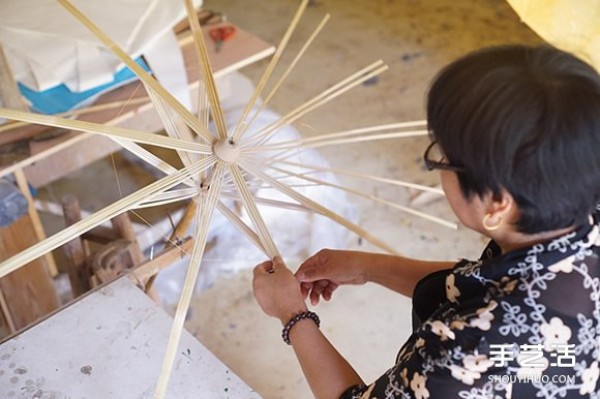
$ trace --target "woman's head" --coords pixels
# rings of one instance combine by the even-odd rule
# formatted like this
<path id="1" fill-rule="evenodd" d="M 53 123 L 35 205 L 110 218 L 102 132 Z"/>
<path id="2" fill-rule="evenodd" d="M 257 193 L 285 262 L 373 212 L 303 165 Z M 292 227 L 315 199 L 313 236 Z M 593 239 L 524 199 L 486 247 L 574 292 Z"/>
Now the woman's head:
<path id="1" fill-rule="evenodd" d="M 449 163 L 464 170 L 456 172 L 462 195 L 467 199 L 489 195 L 499 199 L 504 191 L 509 193 L 518 207 L 519 219 L 515 226 L 519 232 L 531 234 L 555 230 L 583 223 L 600 200 L 600 78 L 594 69 L 574 56 L 550 47 L 531 47 L 515 45 L 489 48 L 469 54 L 444 68 L 433 82 L 428 96 L 427 111 L 429 128 Z"/>

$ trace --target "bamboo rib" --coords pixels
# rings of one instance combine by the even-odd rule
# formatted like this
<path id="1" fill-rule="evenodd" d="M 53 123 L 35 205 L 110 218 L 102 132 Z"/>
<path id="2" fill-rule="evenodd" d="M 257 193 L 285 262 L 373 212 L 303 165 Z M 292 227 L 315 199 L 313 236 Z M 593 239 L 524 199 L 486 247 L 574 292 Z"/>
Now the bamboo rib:
<path id="1" fill-rule="evenodd" d="M 302 1 L 292 20 L 277 49 L 256 87 L 254 93 L 244 109 L 233 131 L 233 139 L 236 143 L 240 139 L 246 130 L 245 121 L 265 87 L 280 59 L 282 54 L 285 49 L 309 2 L 309 0 L 302 0 Z"/>
<path id="2" fill-rule="evenodd" d="M 257 234 L 246 224 L 239 217 L 220 201 L 217 204 L 217 208 L 221 213 L 224 216 L 237 228 L 248 238 L 250 242 L 254 245 L 260 250 L 264 252 L 267 257 L 269 254 L 265 252 L 263 247 Z"/>
<path id="3" fill-rule="evenodd" d="M 66 117 L 74 117 L 110 109 L 122 107 L 130 105 L 132 106 L 147 103 L 150 101 L 148 97 L 139 97 L 141 98 L 130 99 L 95 105 L 79 109 L 61 113 L 54 114 L 55 116 Z M 11 121 L 0 126 L 0 133 L 22 127 L 27 125 L 30 123 L 17 121 Z"/>
<path id="4" fill-rule="evenodd" d="M 169 136 L 180 140 L 193 141 L 193 137 L 185 123 L 170 111 L 162 99 L 148 87 L 144 84 L 151 100 L 161 120 L 166 132 Z M 188 166 L 193 163 L 189 153 L 184 151 L 177 151 L 177 153 L 183 164 L 183 165 Z"/>
<path id="5" fill-rule="evenodd" d="M 188 125 L 195 132 L 208 143 L 213 142 L 213 137 L 206 127 L 201 125 L 194 115 L 181 104 L 152 77 L 131 58 L 125 51 L 79 10 L 75 7 L 67 0 L 57 0 L 60 4 L 85 26 L 92 33 L 138 76 L 138 78 L 149 86 L 169 104 L 173 109 Z"/>
<path id="6" fill-rule="evenodd" d="M 151 207 L 164 205 L 185 200 L 189 199 L 198 195 L 200 188 L 196 187 L 194 188 L 190 187 L 185 189 L 173 190 L 159 193 L 138 204 L 135 208 L 138 209 Z"/>
<path id="7" fill-rule="evenodd" d="M 304 206 L 300 204 L 282 201 L 265 198 L 258 197 L 254 196 L 254 201 L 258 204 L 273 207 L 304 212 L 311 212 L 313 211 Z M 223 191 L 222 194 L 223 197 L 232 199 L 237 200 L 241 200 L 240 196 L 230 192 Z"/>
<path id="8" fill-rule="evenodd" d="M 263 143 L 271 137 L 273 133 L 282 127 L 290 124 L 314 109 L 326 103 L 356 86 L 386 70 L 388 67 L 380 60 L 375 62 L 355 73 L 338 83 L 332 86 L 310 100 L 301 105 L 277 121 L 268 126 L 259 133 L 253 136 L 248 142 L 248 144 L 255 143 Z"/>
<path id="9" fill-rule="evenodd" d="M 302 164 L 288 161 L 275 161 L 277 162 L 292 166 L 301 167 L 307 169 L 311 169 L 315 171 L 330 172 L 342 175 L 384 183 L 394 185 L 435 193 L 435 194 L 444 195 L 443 190 L 428 186 L 394 179 L 390 179 L 377 176 L 354 172 L 342 169 L 334 168 L 328 168 L 311 165 Z"/>
<path id="10" fill-rule="evenodd" d="M 334 221 L 360 236 L 380 248 L 392 254 L 397 254 L 397 252 L 392 248 L 360 227 L 351 222 L 345 218 L 327 209 L 314 201 L 279 182 L 244 161 L 240 166 L 256 177 L 266 182 L 288 196 L 318 213 Z"/>
<path id="11" fill-rule="evenodd" d="M 161 171 L 167 175 L 177 172 L 177 169 L 161 158 L 158 157 L 135 143 L 120 139 L 113 138 L 113 140 L 125 149 L 133 154 L 138 157 L 145 162 Z M 185 180 L 183 183 L 191 187 L 197 186 L 192 179 Z"/>
<path id="12" fill-rule="evenodd" d="M 237 188 L 242 198 L 244 204 L 256 230 L 261 243 L 265 251 L 271 259 L 278 255 L 278 251 L 268 230 L 260 214 L 252 197 L 252 194 L 246 185 L 246 184 L 238 166 L 230 163 L 229 170 L 234 179 Z"/>
<path id="13" fill-rule="evenodd" d="M 214 169 L 213 177 L 205 192 L 201 193 L 198 198 L 198 207 L 196 212 L 198 219 L 194 234 L 195 240 L 182 293 L 179 300 L 173 323 L 165 356 L 163 362 L 161 371 L 155 392 L 155 399 L 162 399 L 165 397 L 169 381 L 179 344 L 187 312 L 190 304 L 207 240 L 210 223 L 221 189 L 222 176 L 226 167 L 218 161 Z"/>
<path id="14" fill-rule="evenodd" d="M 262 112 L 279 89 L 285 80 L 292 71 L 312 43 L 323 28 L 330 18 L 330 14 L 326 14 L 322 20 L 305 43 L 294 59 L 280 78 L 274 86 L 273 88 L 259 107 L 255 112 L 250 121 L 244 124 L 241 134 L 243 134 L 253 123 L 258 115 Z"/>
<path id="15" fill-rule="evenodd" d="M 457 229 L 458 226 L 454 223 L 445 220 L 411 208 L 403 206 L 381 198 L 374 195 L 366 194 L 360 191 L 321 180 L 292 172 L 277 167 L 271 166 L 270 168 L 280 172 L 287 173 L 298 178 L 318 183 L 327 186 L 341 190 L 354 195 L 369 199 L 373 201 L 399 210 L 403 212 L 408 213 L 453 229 Z"/>
<path id="16" fill-rule="evenodd" d="M 0 109 L 0 117 L 57 127 L 65 128 L 77 131 L 91 132 L 109 137 L 116 137 L 131 141 L 168 148 L 200 153 L 207 154 L 211 154 L 212 150 L 211 146 L 203 144 L 183 141 L 173 138 L 134 130 L 82 121 L 67 119 L 49 115 L 44 115 L 5 109 Z"/>
<path id="17" fill-rule="evenodd" d="M 194 174 L 211 166 L 216 161 L 216 157 L 212 156 L 180 170 L 176 173 L 165 177 L 121 199 L 86 218 L 64 229 L 50 237 L 38 243 L 8 259 L 0 264 L 0 278 L 41 256 L 86 232 L 96 226 L 133 207 L 144 200 L 148 196 L 168 189 L 180 183 Z"/>
<path id="18" fill-rule="evenodd" d="M 191 0 L 185 0 L 185 4 L 189 23 L 193 37 L 199 64 L 201 68 L 204 84 L 209 100 L 214 121 L 217 128 L 218 137 L 224 140 L 227 136 L 227 130 L 224 117 L 214 79 L 211 66 L 199 21 L 195 10 Z"/>
<path id="19" fill-rule="evenodd" d="M 391 132 L 378 134 L 366 135 L 355 137 L 348 137 L 336 139 L 331 139 L 313 140 L 309 142 L 303 142 L 303 140 L 299 140 L 296 142 L 290 141 L 255 147 L 248 147 L 243 150 L 248 153 L 270 151 L 293 150 L 299 148 L 308 149 L 334 145 L 358 143 L 369 141 L 385 140 L 401 138 L 417 137 L 426 136 L 429 134 L 427 130 L 413 130 L 415 131 L 397 132 Z"/>
<path id="20" fill-rule="evenodd" d="M 422 126 L 426 128 L 426 121 L 412 121 L 410 122 L 396 123 L 392 124 L 373 126 L 362 128 L 354 129 L 338 132 L 323 134 L 313 137 L 302 138 L 298 140 L 293 140 L 276 143 L 278 145 L 289 145 L 300 142 L 304 145 L 328 139 L 338 139 L 350 136 L 361 135 L 368 133 L 379 132 L 387 130 L 392 130 L 403 129 L 409 127 L 413 127 Z"/>

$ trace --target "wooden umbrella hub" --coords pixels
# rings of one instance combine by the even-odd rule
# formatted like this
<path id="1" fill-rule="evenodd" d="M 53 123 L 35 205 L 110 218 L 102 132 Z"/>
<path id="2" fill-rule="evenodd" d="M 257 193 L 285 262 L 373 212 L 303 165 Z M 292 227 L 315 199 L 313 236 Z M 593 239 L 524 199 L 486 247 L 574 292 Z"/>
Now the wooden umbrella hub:
<path id="1" fill-rule="evenodd" d="M 236 163 L 239 157 L 240 153 L 240 147 L 230 138 L 226 138 L 219 140 L 214 144 L 213 149 L 214 154 L 221 160 L 228 163 Z"/>

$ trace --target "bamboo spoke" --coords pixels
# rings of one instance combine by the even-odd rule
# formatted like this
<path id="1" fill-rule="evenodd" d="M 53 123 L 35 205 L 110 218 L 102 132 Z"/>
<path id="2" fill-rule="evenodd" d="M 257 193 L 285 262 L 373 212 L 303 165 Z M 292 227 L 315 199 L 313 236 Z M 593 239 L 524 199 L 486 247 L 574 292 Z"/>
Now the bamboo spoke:
<path id="1" fill-rule="evenodd" d="M 254 196 L 254 201 L 258 204 L 273 207 L 284 209 L 294 210 L 304 212 L 311 212 L 313 211 L 304 206 L 300 204 L 283 201 L 276 200 Z M 232 199 L 237 200 L 241 200 L 240 196 L 235 194 L 235 193 L 223 191 L 222 194 L 223 197 Z"/>
<path id="2" fill-rule="evenodd" d="M 240 135 L 245 133 L 246 131 L 252 124 L 256 118 L 265 108 L 284 82 L 285 80 L 292 71 L 312 43 L 323 28 L 330 18 L 330 14 L 326 14 L 325 16 L 306 42 L 283 74 L 279 79 L 260 106 L 254 113 L 253 117 L 246 123 L 242 126 Z"/>
<path id="3" fill-rule="evenodd" d="M 453 229 L 458 229 L 456 224 L 445 220 L 411 208 L 403 206 L 398 204 L 381 198 L 374 195 L 366 194 L 360 191 L 311 177 L 282 169 L 277 167 L 271 166 L 271 168 L 279 172 L 287 173 L 295 177 L 327 186 L 338 189 L 351 194 L 372 200 L 373 201 L 399 210 L 403 212 L 408 213 Z"/>
<path id="4" fill-rule="evenodd" d="M 394 132 L 366 135 L 362 135 L 354 137 L 346 137 L 331 139 L 322 138 L 320 139 L 314 138 L 302 140 L 277 143 L 269 145 L 264 145 L 257 147 L 251 147 L 244 150 L 247 152 L 252 152 L 275 151 L 288 150 L 302 148 L 306 149 L 311 148 L 315 148 L 334 145 L 358 143 L 368 141 L 387 140 L 391 139 L 415 137 L 427 136 L 430 133 L 426 130 L 413 130 L 415 131 Z"/>
<path id="5" fill-rule="evenodd" d="M 146 200 L 137 205 L 135 208 L 138 209 L 164 205 L 185 200 L 193 197 L 198 195 L 200 188 L 198 187 L 192 188 L 173 190 L 162 192 L 152 196 Z"/>
<path id="6" fill-rule="evenodd" d="M 66 0 L 57 0 L 60 4 L 76 18 L 102 42 L 126 65 L 136 74 L 139 79 L 150 87 L 162 98 L 169 104 L 176 113 L 180 115 L 183 119 L 191 128 L 195 132 L 208 143 L 212 143 L 213 139 L 212 135 L 205 126 L 202 126 L 195 116 L 180 103 L 151 76 L 132 59 L 125 51 L 79 10 Z"/>
<path id="7" fill-rule="evenodd" d="M 394 179 L 390 179 L 377 176 L 354 172 L 337 168 L 328 168 L 311 165 L 302 164 L 294 162 L 286 161 L 279 161 L 269 162 L 269 164 L 275 163 L 280 163 L 292 166 L 308 169 L 315 171 L 328 172 L 373 181 L 414 189 L 431 192 L 440 195 L 444 195 L 443 190 L 428 186 Z"/>
<path id="8" fill-rule="evenodd" d="M 194 236 L 195 240 L 183 288 L 174 318 L 166 353 L 164 358 L 160 375 L 155 392 L 155 399 L 163 399 L 166 393 L 171 373 L 177 352 L 186 316 L 193 294 L 202 258 L 204 253 L 213 212 L 216 206 L 221 189 L 222 175 L 224 172 L 224 166 L 219 162 L 215 167 L 212 180 L 205 190 L 199 195 L 197 201 L 198 205 L 196 213 L 198 219 L 196 224 Z"/>
<path id="9" fill-rule="evenodd" d="M 244 204 L 256 230 L 263 248 L 270 258 L 272 258 L 278 255 L 278 251 L 268 230 L 257 208 L 250 191 L 247 187 L 241 172 L 237 165 L 231 164 L 229 167 L 230 172 L 234 179 L 237 188 L 242 198 Z"/>
<path id="10" fill-rule="evenodd" d="M 5 109 L 0 109 L 0 117 L 10 119 L 69 129 L 77 131 L 90 132 L 102 135 L 110 138 L 115 137 L 130 141 L 169 148 L 199 153 L 208 154 L 212 154 L 212 148 L 208 145 L 184 141 L 169 137 L 134 130 L 82 121 L 67 119 L 49 115 L 43 115 Z"/>
<path id="11" fill-rule="evenodd" d="M 279 129 L 284 126 L 292 123 L 309 112 L 335 98 L 367 80 L 385 71 L 388 67 L 380 60 L 362 69 L 336 84 L 332 86 L 323 92 L 295 109 L 280 119 L 264 129 L 250 140 L 249 143 L 262 143 L 266 141 Z"/>
<path id="12" fill-rule="evenodd" d="M 150 88 L 145 85 L 151 100 L 161 120 L 166 132 L 169 136 L 180 140 L 193 141 L 193 137 L 186 124 L 173 113 L 159 96 L 154 93 Z M 182 162 L 185 166 L 189 166 L 193 162 L 190 156 L 189 152 L 181 151 L 178 150 L 177 153 Z"/>
<path id="13" fill-rule="evenodd" d="M 204 84 L 217 130 L 219 138 L 223 139 L 227 137 L 227 130 L 221 105 L 215 83 L 210 62 L 206 48 L 206 46 L 199 22 L 196 11 L 191 0 L 185 0 L 185 3 L 188 19 L 194 40 L 197 55 L 202 74 Z"/>
<path id="14" fill-rule="evenodd" d="M 237 228 L 248 238 L 250 242 L 254 245 L 260 250 L 264 252 L 267 257 L 269 254 L 265 252 L 258 236 L 247 224 L 242 221 L 240 217 L 233 212 L 226 206 L 222 202 L 218 201 L 217 207 L 220 212 L 224 216 Z"/>
<path id="15" fill-rule="evenodd" d="M 106 110 L 128 106 L 134 106 L 144 104 L 150 102 L 148 97 L 137 98 L 95 105 L 79 109 L 56 114 L 54 116 L 67 117 L 79 116 Z M 0 126 L 0 133 L 21 127 L 28 125 L 28 122 L 12 121 Z"/>
<path id="16" fill-rule="evenodd" d="M 365 230 L 341 216 L 329 210 L 312 200 L 272 178 L 255 167 L 245 162 L 240 165 L 252 175 L 266 182 L 288 196 L 318 213 L 334 221 L 347 228 L 378 247 L 393 254 L 398 254 L 395 250 Z"/>
<path id="17" fill-rule="evenodd" d="M 256 87 L 254 93 L 244 109 L 234 129 L 232 137 L 237 142 L 242 136 L 246 128 L 246 122 L 245 121 L 265 87 L 280 59 L 282 54 L 284 51 L 309 2 L 309 0 L 302 0 L 300 5 L 290 24 L 269 64 Z"/>
<path id="18" fill-rule="evenodd" d="M 86 218 L 64 229 L 50 237 L 36 244 L 14 256 L 0 263 L 0 278 L 5 276 L 11 272 L 71 240 L 88 231 L 94 227 L 135 206 L 149 196 L 166 190 L 182 182 L 198 172 L 211 166 L 216 161 L 215 157 L 210 157 L 205 160 L 200 161 L 173 174 L 165 177 L 121 199 Z"/>

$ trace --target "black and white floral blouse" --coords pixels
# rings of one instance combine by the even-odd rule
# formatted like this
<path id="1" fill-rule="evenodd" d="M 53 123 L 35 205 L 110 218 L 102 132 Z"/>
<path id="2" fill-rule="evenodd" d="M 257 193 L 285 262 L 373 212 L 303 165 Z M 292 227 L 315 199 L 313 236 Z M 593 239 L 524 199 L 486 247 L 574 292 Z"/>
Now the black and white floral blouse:
<path id="1" fill-rule="evenodd" d="M 418 399 L 459 398 L 465 399 L 486 398 L 532 399 L 537 398 L 583 398 L 600 399 L 600 265 L 598 259 L 600 252 L 600 216 L 596 214 L 587 225 L 556 239 L 502 255 L 494 242 L 489 243 L 480 261 L 461 260 L 453 269 L 436 272 L 418 282 L 413 295 L 413 316 L 414 332 L 399 352 L 396 364 L 370 386 L 352 386 L 342 395 L 343 399 L 365 399 L 414 398 Z"/>

